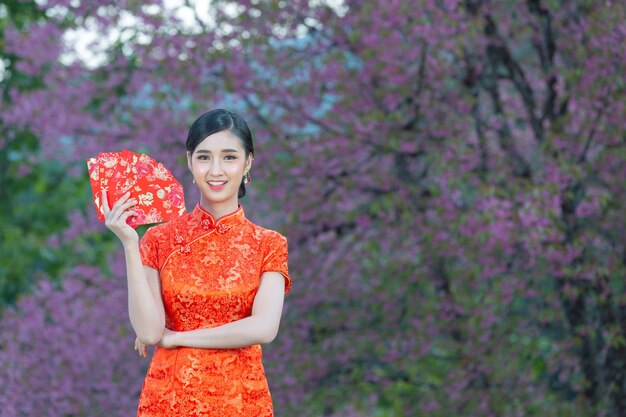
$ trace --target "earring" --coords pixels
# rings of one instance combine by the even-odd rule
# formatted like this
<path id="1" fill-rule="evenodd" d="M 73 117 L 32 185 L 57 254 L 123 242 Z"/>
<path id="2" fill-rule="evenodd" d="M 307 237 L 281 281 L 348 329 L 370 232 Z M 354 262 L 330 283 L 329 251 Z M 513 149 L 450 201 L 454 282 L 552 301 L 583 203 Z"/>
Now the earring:
<path id="1" fill-rule="evenodd" d="M 196 178 L 192 179 L 192 183 L 195 184 L 195 179 Z"/>
<path id="2" fill-rule="evenodd" d="M 244 177 L 243 182 L 244 180 L 244 184 L 248 184 L 252 182 L 251 176 L 249 171 Z"/>

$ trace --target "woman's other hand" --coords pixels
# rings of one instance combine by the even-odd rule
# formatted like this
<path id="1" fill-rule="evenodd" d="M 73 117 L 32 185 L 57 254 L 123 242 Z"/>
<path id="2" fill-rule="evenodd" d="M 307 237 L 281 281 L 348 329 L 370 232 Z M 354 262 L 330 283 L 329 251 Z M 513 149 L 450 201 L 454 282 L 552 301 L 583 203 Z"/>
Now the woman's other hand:
<path id="1" fill-rule="evenodd" d="M 127 218 L 137 214 L 133 209 L 137 203 L 135 199 L 129 199 L 130 195 L 130 191 L 125 194 L 109 209 L 109 205 L 107 199 L 107 194 L 105 190 L 101 190 L 101 193 L 103 205 L 103 212 L 105 219 L 105 224 L 121 241 L 125 245 L 138 242 L 138 233 L 130 226 L 126 222 Z"/>
<path id="2" fill-rule="evenodd" d="M 147 358 L 147 356 L 146 345 L 140 342 L 138 338 L 139 337 L 136 337 L 134 346 L 134 350 L 137 350 L 140 356 Z"/>

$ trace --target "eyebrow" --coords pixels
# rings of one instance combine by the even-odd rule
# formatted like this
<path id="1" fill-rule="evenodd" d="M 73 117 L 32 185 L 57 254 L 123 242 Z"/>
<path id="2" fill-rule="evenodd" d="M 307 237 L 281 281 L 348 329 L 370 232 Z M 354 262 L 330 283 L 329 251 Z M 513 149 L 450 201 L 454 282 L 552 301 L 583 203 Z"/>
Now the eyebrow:
<path id="1" fill-rule="evenodd" d="M 222 148 L 221 153 L 238 153 L 239 151 L 235 149 L 223 149 Z M 195 153 L 211 154 L 212 152 L 209 150 L 199 149 L 201 150 L 196 150 Z"/>

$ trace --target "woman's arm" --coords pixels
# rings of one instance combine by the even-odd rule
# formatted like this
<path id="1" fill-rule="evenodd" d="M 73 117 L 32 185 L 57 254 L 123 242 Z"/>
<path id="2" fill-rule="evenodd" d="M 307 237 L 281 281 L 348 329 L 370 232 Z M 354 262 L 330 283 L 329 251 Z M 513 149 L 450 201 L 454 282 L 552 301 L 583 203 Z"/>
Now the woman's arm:
<path id="1" fill-rule="evenodd" d="M 251 316 L 218 327 L 182 332 L 176 332 L 166 329 L 159 345 L 166 348 L 171 348 L 179 346 L 202 348 L 223 349 L 244 347 L 273 341 L 277 334 L 281 318 L 284 299 L 285 278 L 279 272 L 264 272 L 261 277 L 260 285 L 254 299 Z"/>
<path id="2" fill-rule="evenodd" d="M 126 259 L 128 295 L 128 307 L 131 324 L 140 342 L 146 345 L 154 345 L 162 338 L 165 327 L 165 316 L 163 302 L 161 296 L 159 275 L 158 271 L 142 264 L 137 243 L 133 246 L 124 248 Z"/>
<path id="3" fill-rule="evenodd" d="M 123 245 L 126 263 L 128 290 L 128 300 L 129 318 L 138 338 L 142 343 L 150 345 L 158 343 L 162 336 L 165 328 L 165 317 L 163 304 L 160 292 L 160 284 L 158 271 L 142 264 L 138 244 L 139 240 L 136 231 L 126 223 L 126 219 L 135 213 L 132 209 L 137 203 L 133 200 L 129 200 L 130 193 L 126 194 L 116 202 L 110 210 L 107 199 L 106 192 L 102 192 L 103 209 L 106 226 L 119 238 Z"/>

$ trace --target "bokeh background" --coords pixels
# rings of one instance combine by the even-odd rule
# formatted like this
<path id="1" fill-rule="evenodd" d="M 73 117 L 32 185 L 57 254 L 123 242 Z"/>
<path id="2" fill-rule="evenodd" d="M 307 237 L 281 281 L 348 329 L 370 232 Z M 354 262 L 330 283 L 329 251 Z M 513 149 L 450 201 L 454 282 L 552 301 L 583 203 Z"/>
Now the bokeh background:
<path id="1" fill-rule="evenodd" d="M 86 157 L 123 148 L 146 153 L 168 165 L 185 185 L 188 208 L 199 200 L 185 167 L 184 142 L 189 125 L 200 113 L 221 106 L 241 113 L 253 129 L 257 149 L 250 192 L 243 202 L 249 218 L 288 236 L 294 288 L 287 300 L 279 338 L 265 348 L 265 363 L 277 416 L 311 417 L 482 416 L 626 416 L 625 180 L 626 176 L 626 2 L 597 0 L 251 0 L 241 1 L 197 0 L 3 0 L 0 4 L 0 416 L 134 416 L 147 361 L 136 356 L 127 313 L 122 247 L 96 218 L 85 163 Z"/>

